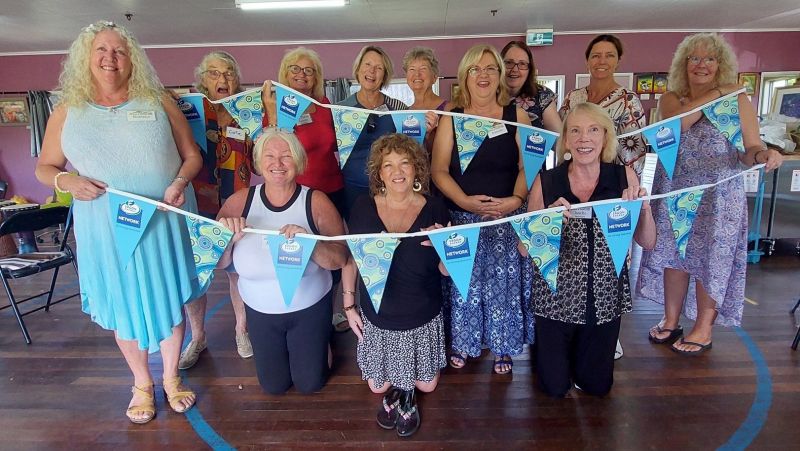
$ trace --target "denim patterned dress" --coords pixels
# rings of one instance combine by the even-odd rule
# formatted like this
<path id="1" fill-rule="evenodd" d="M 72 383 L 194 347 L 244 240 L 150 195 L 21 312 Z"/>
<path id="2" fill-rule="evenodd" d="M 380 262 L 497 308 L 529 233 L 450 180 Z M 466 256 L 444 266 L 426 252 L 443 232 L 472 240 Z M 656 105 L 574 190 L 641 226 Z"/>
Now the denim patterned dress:
<path id="1" fill-rule="evenodd" d="M 682 312 L 693 321 L 697 317 L 696 283 L 700 282 L 716 304 L 718 315 L 715 323 L 725 326 L 739 326 L 742 316 L 745 286 L 747 247 L 748 210 L 742 179 L 738 177 L 706 190 L 703 194 L 688 240 L 685 259 L 681 259 L 678 253 L 665 201 L 661 199 L 653 202 L 653 213 L 657 229 L 657 241 L 654 250 L 644 252 L 636 291 L 639 296 L 664 304 L 664 268 L 678 269 L 690 275 L 689 291 Z M 658 165 L 653 189 L 654 193 L 663 193 L 702 184 L 709 184 L 740 172 L 737 150 L 716 128 L 708 119 L 704 116 L 687 131 L 683 131 L 673 179 L 669 181 L 662 167 Z"/>

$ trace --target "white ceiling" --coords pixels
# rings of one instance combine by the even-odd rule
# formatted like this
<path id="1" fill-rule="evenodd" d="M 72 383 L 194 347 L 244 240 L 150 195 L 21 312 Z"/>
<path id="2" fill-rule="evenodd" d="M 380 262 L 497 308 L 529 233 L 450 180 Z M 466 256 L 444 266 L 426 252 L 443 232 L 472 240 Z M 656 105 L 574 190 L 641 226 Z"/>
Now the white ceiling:
<path id="1" fill-rule="evenodd" d="M 349 6 L 332 9 L 281 11 L 242 11 L 234 8 L 234 0 L 0 0 L 0 55 L 64 51 L 81 28 L 99 19 L 108 19 L 127 25 L 144 46 L 190 46 L 207 44 L 272 43 L 402 39 L 428 37 L 523 34 L 527 28 L 553 26 L 556 33 L 605 31 L 672 30 L 800 30 L 800 3 L 796 0 L 456 0 L 350 0 Z M 133 17 L 129 23 L 123 15 L 132 11 Z"/>

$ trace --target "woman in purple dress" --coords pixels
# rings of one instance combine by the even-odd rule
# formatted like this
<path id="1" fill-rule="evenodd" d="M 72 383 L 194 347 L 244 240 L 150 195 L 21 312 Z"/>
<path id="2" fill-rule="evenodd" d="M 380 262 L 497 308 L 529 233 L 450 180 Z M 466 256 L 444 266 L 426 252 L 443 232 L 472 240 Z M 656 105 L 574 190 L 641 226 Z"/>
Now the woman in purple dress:
<path id="1" fill-rule="evenodd" d="M 679 256 L 669 216 L 666 199 L 655 201 L 653 208 L 658 231 L 657 243 L 653 250 L 644 252 L 637 289 L 638 295 L 665 304 L 665 320 L 650 330 L 649 340 L 654 343 L 672 343 L 672 349 L 682 354 L 695 355 L 712 348 L 712 325 L 738 326 L 741 320 L 744 297 L 747 244 L 747 204 L 741 177 L 737 177 L 704 191 L 690 232 L 684 259 Z M 738 94 L 738 109 L 745 152 L 741 152 L 717 129 L 704 112 L 698 111 L 682 117 L 680 147 L 672 180 L 668 179 L 660 166 L 657 171 L 653 192 L 662 193 L 703 184 L 711 184 L 740 172 L 740 163 L 748 166 L 765 163 L 768 171 L 782 164 L 782 156 L 774 150 L 768 150 L 760 140 L 757 118 L 752 105 L 744 94 Z M 718 34 L 700 33 L 686 38 L 678 47 L 670 69 L 669 84 L 672 90 L 663 96 L 659 106 L 661 117 L 668 118 L 687 112 L 740 89 L 736 84 L 737 68 L 735 56 L 731 48 Z M 679 340 L 683 332 L 678 322 L 681 312 L 696 322 L 692 330 Z M 732 98 L 723 102 L 736 101 Z"/>

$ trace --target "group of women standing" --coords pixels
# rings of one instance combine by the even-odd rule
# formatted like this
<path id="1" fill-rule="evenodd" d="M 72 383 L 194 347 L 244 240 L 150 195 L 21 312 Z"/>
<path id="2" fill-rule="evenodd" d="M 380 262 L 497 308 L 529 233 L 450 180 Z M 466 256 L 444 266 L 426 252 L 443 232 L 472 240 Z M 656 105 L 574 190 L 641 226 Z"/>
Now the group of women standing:
<path id="1" fill-rule="evenodd" d="M 204 300 L 193 301 L 204 290 L 195 275 L 185 228 L 174 214 L 156 213 L 128 265 L 121 264 L 114 248 L 107 185 L 195 211 L 216 217 L 235 234 L 218 267 L 227 268 L 236 319 L 236 344 L 242 358 L 254 355 L 259 382 L 268 393 L 318 391 L 331 368 L 330 332 L 334 291 L 341 289 L 346 320 L 358 338 L 357 362 L 371 391 L 384 394 L 377 415 L 378 424 L 405 437 L 415 433 L 421 422 L 415 391 L 434 391 L 443 366 L 462 367 L 488 347 L 494 355 L 493 372 L 507 375 L 524 346 L 538 340 L 537 369 L 542 390 L 553 396 L 564 396 L 573 384 L 590 394 L 605 395 L 613 382 L 613 356 L 622 314 L 632 309 L 627 269 L 618 278 L 596 216 L 569 209 L 573 203 L 618 198 L 633 200 L 645 194 L 634 171 L 645 147 L 618 147 L 616 135 L 644 125 L 644 116 L 637 98 L 612 80 L 623 51 L 618 38 L 606 34 L 593 39 L 586 52 L 590 86 L 569 93 L 559 116 L 553 92 L 537 83 L 533 58 L 525 43 L 511 42 L 500 52 L 485 44 L 472 47 L 458 66 L 459 94 L 448 103 L 431 90 L 440 71 L 431 49 L 413 48 L 402 63 L 415 98 L 412 108 L 426 109 L 427 135 L 424 146 L 397 132 L 389 115 L 370 114 L 346 164 L 339 170 L 331 111 L 312 104 L 293 131 L 278 130 L 275 101 L 269 81 L 264 84 L 265 130 L 254 143 L 222 108 L 206 105 L 208 152 L 203 156 L 193 142 L 187 122 L 159 82 L 140 47 L 127 30 L 107 21 L 86 27 L 71 48 L 60 80 L 64 95 L 50 121 L 36 175 L 43 182 L 73 194 L 84 310 L 102 327 L 112 330 L 135 379 L 127 415 L 135 424 L 148 422 L 157 414 L 147 352 L 163 351 L 164 391 L 173 410 L 182 413 L 193 406 L 196 395 L 181 383 L 177 368 L 193 366 L 206 344 L 203 328 Z M 639 283 L 642 294 L 666 304 L 666 320 L 650 332 L 650 340 L 659 344 L 679 338 L 678 316 L 686 298 L 686 316 L 698 319 L 695 329 L 673 349 L 694 354 L 709 348 L 712 323 L 739 324 L 743 294 L 743 245 L 746 210 L 740 179 L 733 179 L 702 203 L 686 259 L 678 262 L 664 202 L 643 203 L 635 238 L 647 250 Z M 245 226 L 278 231 L 290 241 L 298 234 L 338 235 L 360 233 L 429 231 L 455 224 L 472 224 L 551 206 L 566 207 L 556 294 L 551 291 L 508 223 L 481 228 L 469 292 L 457 291 L 431 243 L 423 238 L 403 238 L 397 245 L 379 309 L 374 306 L 353 258 L 342 241 L 318 241 L 293 299 L 283 299 L 267 243 L 261 235 L 242 233 Z M 738 162 L 778 167 L 781 155 L 761 148 L 751 106 L 740 98 L 745 153 L 737 153 L 699 112 L 683 117 L 684 134 L 674 179 L 658 175 L 655 190 L 664 191 L 713 181 L 735 172 Z M 730 78 L 733 53 L 720 37 L 706 34 L 684 40 L 676 55 L 661 112 L 667 118 L 736 90 Z M 378 111 L 404 110 L 407 106 L 381 92 L 393 75 L 392 59 L 378 46 L 363 47 L 352 68 L 360 89 L 340 104 Z M 528 191 L 514 123 L 559 131 L 559 167 L 540 173 Z M 286 54 L 277 73 L 280 82 L 325 104 L 323 70 L 318 54 L 300 47 Z M 212 51 L 196 70 L 197 88 L 214 101 L 238 92 L 241 74 L 231 54 Z M 465 123 L 434 111 L 445 110 L 498 120 L 465 166 L 459 138 Z M 184 330 L 182 306 L 186 305 L 194 337 L 179 359 Z M 715 242 L 733 223 L 741 233 Z M 251 170 L 265 179 L 260 185 L 248 186 Z M 717 170 L 697 172 L 696 157 Z M 685 296 L 690 277 L 696 279 L 694 296 Z M 342 267 L 340 289 L 330 273 Z M 64 172 L 68 160 L 81 175 Z M 699 139 L 714 141 L 715 146 L 699 146 Z M 711 243 L 724 249 L 709 253 Z"/>

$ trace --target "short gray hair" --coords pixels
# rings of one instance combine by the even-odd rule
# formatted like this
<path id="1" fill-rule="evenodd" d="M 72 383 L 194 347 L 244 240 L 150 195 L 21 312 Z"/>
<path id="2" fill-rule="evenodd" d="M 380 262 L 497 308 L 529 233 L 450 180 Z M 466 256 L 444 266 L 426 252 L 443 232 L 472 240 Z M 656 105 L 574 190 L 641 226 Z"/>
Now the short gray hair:
<path id="1" fill-rule="evenodd" d="M 226 63 L 236 75 L 236 84 L 235 93 L 242 92 L 241 84 L 241 71 L 238 63 L 230 53 L 219 50 L 215 50 L 204 56 L 199 65 L 195 68 L 194 72 L 195 82 L 194 86 L 198 91 L 207 96 L 209 95 L 208 91 L 203 85 L 202 81 L 203 73 L 207 71 L 209 64 L 214 60 L 220 60 Z"/>
<path id="2" fill-rule="evenodd" d="M 281 139 L 287 143 L 294 163 L 297 169 L 297 176 L 303 173 L 307 164 L 307 156 L 304 148 L 294 133 L 274 127 L 264 129 L 262 134 L 255 141 L 253 152 L 253 168 L 258 175 L 262 175 L 261 170 L 259 166 L 264 147 L 271 139 Z"/>
<path id="3" fill-rule="evenodd" d="M 417 59 L 423 59 L 428 62 L 433 73 L 434 77 L 438 77 L 439 73 L 438 59 L 436 57 L 432 49 L 428 47 L 416 46 L 409 50 L 403 57 L 403 68 L 406 72 L 410 63 Z"/>

